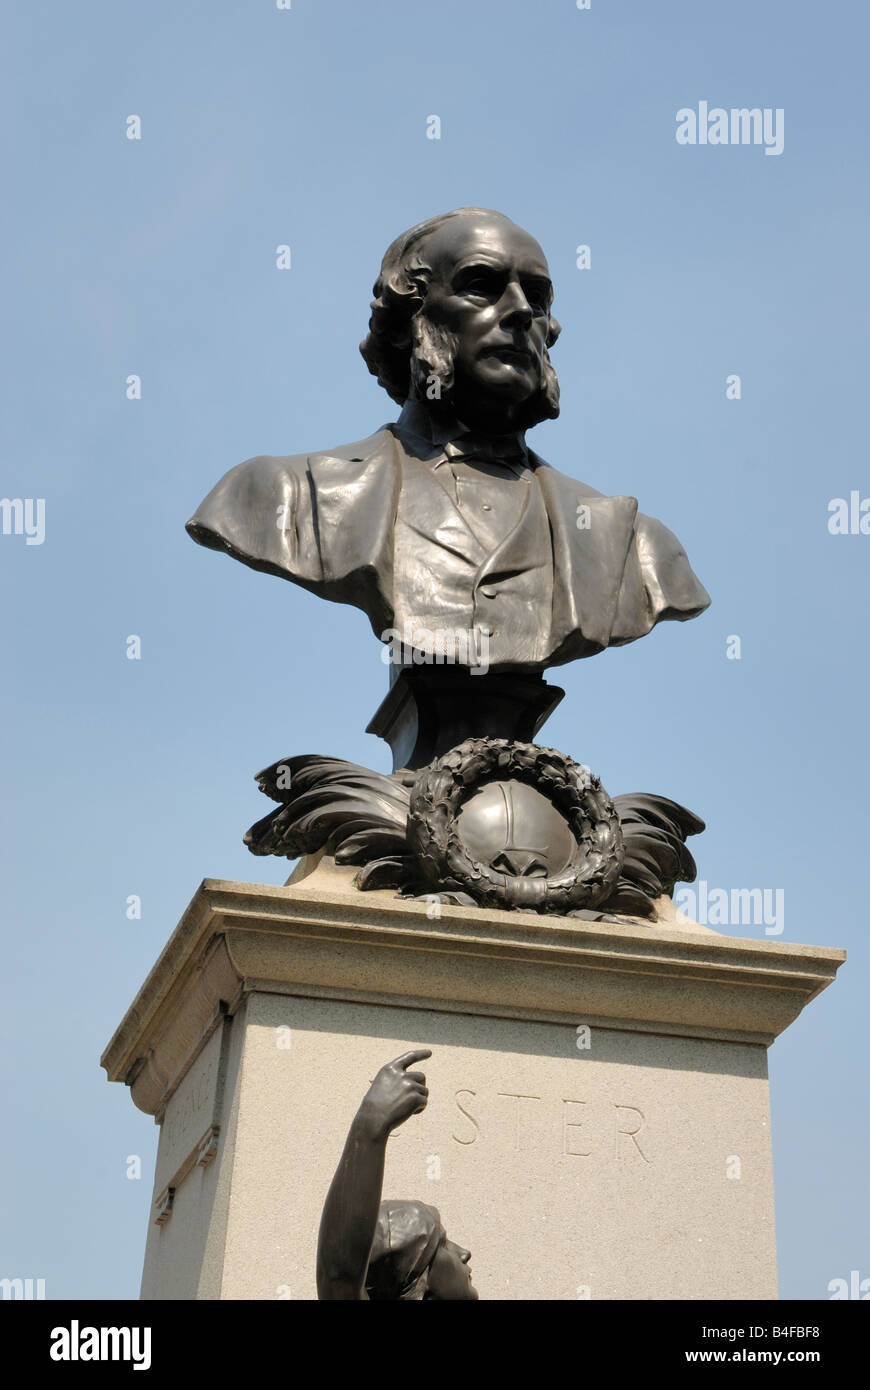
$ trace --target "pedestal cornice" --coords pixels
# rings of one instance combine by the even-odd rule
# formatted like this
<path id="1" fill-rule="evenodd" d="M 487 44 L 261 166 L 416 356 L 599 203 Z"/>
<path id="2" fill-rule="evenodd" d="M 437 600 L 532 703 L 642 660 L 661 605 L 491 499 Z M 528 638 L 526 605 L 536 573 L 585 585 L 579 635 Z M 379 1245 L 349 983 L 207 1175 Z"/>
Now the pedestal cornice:
<path id="1" fill-rule="evenodd" d="M 443 905 L 437 920 L 427 917 L 427 902 L 398 900 L 390 895 L 204 880 L 101 1058 L 110 1080 L 129 1083 L 135 1104 L 148 1113 L 159 1113 L 222 1011 L 231 1013 L 253 991 L 559 1023 L 605 1025 L 610 1028 L 769 1045 L 833 978 L 846 953 L 837 949 L 744 939 L 629 922 L 607 923 Z"/>

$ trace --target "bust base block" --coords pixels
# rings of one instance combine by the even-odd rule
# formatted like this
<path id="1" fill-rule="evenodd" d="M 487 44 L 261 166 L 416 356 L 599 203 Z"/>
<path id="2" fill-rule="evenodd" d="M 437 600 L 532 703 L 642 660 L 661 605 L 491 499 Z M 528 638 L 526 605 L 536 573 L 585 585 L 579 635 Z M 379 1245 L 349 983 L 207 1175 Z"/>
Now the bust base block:
<path id="1" fill-rule="evenodd" d="M 475 1284 L 482 1299 L 771 1299 L 777 1296 L 766 1047 L 832 979 L 845 954 L 838 950 L 722 937 L 700 927 L 602 923 L 441 905 L 398 900 L 387 892 L 361 894 L 337 878 L 329 888 L 302 883 L 276 887 L 205 880 L 102 1057 L 109 1077 L 129 1084 L 134 1102 L 161 1126 L 141 1297 L 145 1299 L 313 1299 L 319 1217 L 351 1120 L 370 1080 L 382 1064 L 412 1047 L 428 1046 L 429 1107 L 402 1127 L 388 1143 L 384 1197 L 420 1198 L 439 1209 L 450 1238 L 471 1249 Z"/>

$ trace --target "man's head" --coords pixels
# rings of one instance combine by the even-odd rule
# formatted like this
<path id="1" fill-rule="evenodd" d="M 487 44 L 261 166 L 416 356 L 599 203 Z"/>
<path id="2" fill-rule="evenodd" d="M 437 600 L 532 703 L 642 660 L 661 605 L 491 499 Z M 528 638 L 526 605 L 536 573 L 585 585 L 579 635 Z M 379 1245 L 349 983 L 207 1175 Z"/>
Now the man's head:
<path id="1" fill-rule="evenodd" d="M 472 1284 L 469 1266 L 470 1253 L 447 1238 L 437 1209 L 419 1201 L 383 1201 L 381 1205 L 366 1278 L 366 1291 L 372 1301 L 476 1300 L 478 1295 Z"/>
<path id="2" fill-rule="evenodd" d="M 499 433 L 528 428 L 544 419 L 558 416 L 558 383 L 547 352 L 561 330 L 551 313 L 552 286 L 545 256 L 536 240 L 503 215 L 482 208 L 461 208 L 417 225 L 397 239 L 387 251 L 375 286 L 369 334 L 360 348 L 370 370 L 398 403 L 415 396 L 434 410 L 446 409 L 482 432 Z"/>

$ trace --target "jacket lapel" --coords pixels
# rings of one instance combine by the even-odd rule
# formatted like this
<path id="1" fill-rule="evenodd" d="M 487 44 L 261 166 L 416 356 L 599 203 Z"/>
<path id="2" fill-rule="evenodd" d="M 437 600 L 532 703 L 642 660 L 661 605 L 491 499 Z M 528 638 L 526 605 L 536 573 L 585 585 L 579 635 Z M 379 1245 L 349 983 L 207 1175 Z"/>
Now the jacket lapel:
<path id="1" fill-rule="evenodd" d="M 637 500 L 630 497 L 604 497 L 538 460 L 537 476 L 547 505 L 553 541 L 554 579 L 552 645 L 555 649 L 573 634 L 578 633 L 598 649 L 607 646 L 611 636 L 637 513 Z"/>
<path id="2" fill-rule="evenodd" d="M 433 541 L 476 568 L 486 559 L 486 553 L 462 509 L 458 504 L 452 488 L 449 458 L 436 467 L 432 464 L 443 452 L 435 445 L 429 457 L 408 450 L 397 437 L 396 444 L 404 464 L 403 481 L 408 491 L 409 505 L 403 508 L 404 521 L 429 542 Z"/>

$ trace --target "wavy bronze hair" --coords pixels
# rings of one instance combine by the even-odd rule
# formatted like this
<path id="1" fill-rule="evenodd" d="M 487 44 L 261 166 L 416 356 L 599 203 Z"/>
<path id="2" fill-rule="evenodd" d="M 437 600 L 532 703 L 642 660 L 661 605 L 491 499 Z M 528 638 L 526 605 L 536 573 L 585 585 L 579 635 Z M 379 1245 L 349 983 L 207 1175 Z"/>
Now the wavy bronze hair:
<path id="1" fill-rule="evenodd" d="M 380 273 L 374 285 L 368 334 L 359 347 L 370 371 L 399 406 L 411 396 L 424 398 L 427 379 L 435 375 L 442 385 L 441 406 L 448 404 L 453 384 L 453 364 L 456 347 L 455 336 L 438 324 L 432 324 L 425 313 L 425 301 L 432 270 L 425 257 L 425 243 L 446 221 L 458 216 L 484 215 L 510 221 L 503 214 L 470 205 L 430 218 L 410 228 L 393 241 L 383 259 Z M 541 390 L 528 400 L 522 413 L 521 425 L 524 429 L 559 414 L 559 389 L 557 376 L 545 351 L 544 374 Z M 562 328 L 550 314 L 546 348 L 554 345 Z"/>

